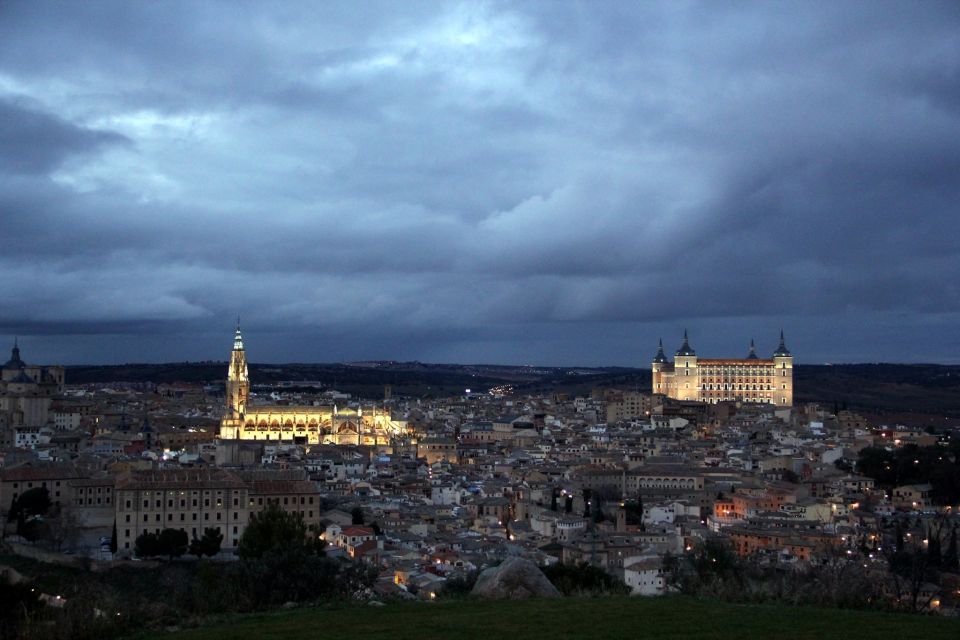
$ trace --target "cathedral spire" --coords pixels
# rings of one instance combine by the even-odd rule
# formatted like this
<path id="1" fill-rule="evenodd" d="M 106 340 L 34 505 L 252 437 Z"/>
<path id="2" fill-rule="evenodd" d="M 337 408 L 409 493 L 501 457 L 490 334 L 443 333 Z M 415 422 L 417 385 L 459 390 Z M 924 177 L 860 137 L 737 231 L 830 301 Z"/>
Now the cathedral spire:
<path id="1" fill-rule="evenodd" d="M 756 352 L 754 339 L 751 339 L 750 344 L 750 349 L 748 354 L 747 359 L 754 360 L 758 359 Z"/>
<path id="2" fill-rule="evenodd" d="M 233 350 L 235 351 L 244 349 L 241 332 L 240 325 L 240 319 L 238 314 Z"/>

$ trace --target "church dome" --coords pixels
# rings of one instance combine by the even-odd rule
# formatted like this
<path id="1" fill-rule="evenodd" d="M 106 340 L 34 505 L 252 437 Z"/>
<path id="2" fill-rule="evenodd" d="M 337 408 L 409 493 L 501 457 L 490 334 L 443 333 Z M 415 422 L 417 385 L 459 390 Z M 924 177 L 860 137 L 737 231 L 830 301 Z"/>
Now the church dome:
<path id="1" fill-rule="evenodd" d="M 20 350 L 16 342 L 15 342 L 10 359 L 3 366 L 3 370 L 21 370 L 25 368 L 25 364 L 20 357 Z"/>
<path id="2" fill-rule="evenodd" d="M 10 383 L 25 384 L 34 384 L 35 382 L 34 380 L 21 371 L 18 375 L 9 381 Z"/>

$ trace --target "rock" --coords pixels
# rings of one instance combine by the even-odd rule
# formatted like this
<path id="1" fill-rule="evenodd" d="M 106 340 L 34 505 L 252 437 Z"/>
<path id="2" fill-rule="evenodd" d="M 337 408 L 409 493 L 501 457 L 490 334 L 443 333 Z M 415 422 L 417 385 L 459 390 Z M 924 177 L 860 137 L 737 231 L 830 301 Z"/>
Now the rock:
<path id="1" fill-rule="evenodd" d="M 382 607 L 386 605 L 382 602 L 377 600 L 372 600 L 367 603 L 369 607 L 370 606 L 377 607 Z"/>
<path id="2" fill-rule="evenodd" d="M 283 603 L 282 608 L 287 610 L 296 608 L 298 606 L 296 602 L 290 601 Z"/>
<path id="3" fill-rule="evenodd" d="M 560 597 L 560 593 L 537 566 L 532 561 L 517 557 L 510 557 L 498 566 L 486 569 L 480 575 L 471 593 L 474 596 L 493 599 L 508 598 L 512 599 L 538 597 L 536 598 Z"/>

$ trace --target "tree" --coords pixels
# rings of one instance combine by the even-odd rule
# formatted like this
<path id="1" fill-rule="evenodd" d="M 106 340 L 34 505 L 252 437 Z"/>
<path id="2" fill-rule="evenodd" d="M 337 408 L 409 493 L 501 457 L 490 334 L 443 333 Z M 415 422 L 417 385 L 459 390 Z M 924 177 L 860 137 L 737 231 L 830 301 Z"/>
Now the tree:
<path id="1" fill-rule="evenodd" d="M 15 638 L 24 637 L 20 634 L 24 629 L 40 612 L 45 607 L 39 598 L 40 592 L 24 582 L 13 583 L 4 572 L 0 577 L 0 601 L 3 605 L 0 609 L 0 638 Z"/>
<path id="2" fill-rule="evenodd" d="M 139 557 L 150 557 L 162 555 L 162 551 L 157 534 L 149 532 L 145 532 L 136 538 L 135 543 L 135 554 Z"/>
<path id="3" fill-rule="evenodd" d="M 945 571 L 950 572 L 958 572 L 958 554 L 957 527 L 952 527 L 950 533 L 949 540 L 947 548 L 943 555 L 941 568 Z"/>
<path id="4" fill-rule="evenodd" d="M 33 543 L 48 535 L 48 528 L 45 522 L 38 518 L 32 518 L 28 520 L 24 519 L 22 513 L 17 521 L 17 535 Z"/>
<path id="5" fill-rule="evenodd" d="M 937 527 L 929 526 L 927 536 L 927 548 L 928 562 L 930 566 L 939 568 L 942 562 L 941 543 L 940 537 L 941 533 L 941 527 Z"/>
<path id="6" fill-rule="evenodd" d="M 189 540 L 185 530 L 168 528 L 162 530 L 158 538 L 159 550 L 162 555 L 167 555 L 171 560 L 175 557 L 181 556 L 187 551 Z"/>
<path id="7" fill-rule="evenodd" d="M 46 487 L 38 487 L 29 489 L 22 494 L 13 502 L 10 512 L 10 519 L 26 520 L 32 517 L 41 516 L 45 515 L 52 505 L 49 497 L 49 493 Z"/>
<path id="8" fill-rule="evenodd" d="M 223 539 L 223 535 L 218 528 L 205 528 L 201 538 L 194 537 L 189 546 L 189 553 L 199 558 L 205 555 L 211 557 L 215 556 L 220 551 Z"/>
<path id="9" fill-rule="evenodd" d="M 259 558 L 271 552 L 302 551 L 310 555 L 323 555 L 322 545 L 316 537 L 309 534 L 309 530 L 299 513 L 286 511 L 278 505 L 271 503 L 262 512 L 252 515 L 249 523 L 240 540 L 237 551 L 241 558 Z"/>
<path id="10" fill-rule="evenodd" d="M 43 534 L 44 538 L 48 540 L 52 549 L 59 550 L 65 546 L 72 547 L 78 540 L 81 523 L 80 518 L 72 507 L 65 505 L 60 505 L 55 508 L 56 513 L 46 519 Z"/>
<path id="11" fill-rule="evenodd" d="M 565 595 L 571 595 L 588 594 L 592 595 L 611 594 L 627 594 L 631 589 L 620 579 L 597 567 L 592 566 L 586 563 L 572 564 L 557 563 L 541 569 L 543 573 L 558 590 Z"/>
<path id="12" fill-rule="evenodd" d="M 356 506 L 351 510 L 352 524 L 355 525 L 364 525 L 364 517 L 363 512 L 360 506 Z"/>
<path id="13" fill-rule="evenodd" d="M 113 524 L 111 538 L 109 547 L 112 554 L 116 554 L 118 549 L 116 519 Z"/>

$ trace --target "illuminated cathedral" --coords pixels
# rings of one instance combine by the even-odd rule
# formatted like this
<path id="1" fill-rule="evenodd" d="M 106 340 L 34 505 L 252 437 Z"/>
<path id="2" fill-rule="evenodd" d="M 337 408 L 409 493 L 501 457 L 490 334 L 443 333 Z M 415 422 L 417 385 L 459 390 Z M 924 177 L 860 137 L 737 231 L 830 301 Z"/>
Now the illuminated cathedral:
<path id="1" fill-rule="evenodd" d="M 250 380 L 242 336 L 238 322 L 226 382 L 226 405 L 220 428 L 220 438 L 225 439 L 306 444 L 363 445 L 375 446 L 389 444 L 393 438 L 406 433 L 406 422 L 393 420 L 388 412 L 374 406 L 364 409 L 361 404 L 357 409 L 339 408 L 335 405 L 319 406 L 255 405 L 250 403 Z"/>

